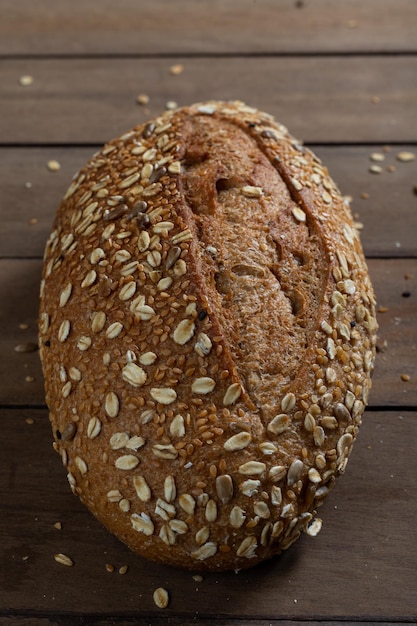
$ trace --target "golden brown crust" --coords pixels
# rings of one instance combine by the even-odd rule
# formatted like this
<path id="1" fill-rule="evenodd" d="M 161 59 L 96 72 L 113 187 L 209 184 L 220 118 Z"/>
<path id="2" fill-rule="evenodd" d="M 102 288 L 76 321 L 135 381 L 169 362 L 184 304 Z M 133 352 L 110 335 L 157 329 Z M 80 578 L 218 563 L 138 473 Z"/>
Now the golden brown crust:
<path id="1" fill-rule="evenodd" d="M 315 512 L 346 465 L 367 399 L 373 365 L 376 327 L 373 295 L 360 243 L 348 207 L 320 161 L 269 116 L 239 103 L 208 102 L 169 112 L 109 143 L 76 175 L 60 207 L 46 249 L 41 293 L 40 345 L 55 445 L 68 472 L 69 485 L 98 518 L 134 551 L 153 560 L 195 569 L 232 569 L 248 567 L 289 547 L 304 529 L 314 535 L 319 525 L 312 522 Z"/>

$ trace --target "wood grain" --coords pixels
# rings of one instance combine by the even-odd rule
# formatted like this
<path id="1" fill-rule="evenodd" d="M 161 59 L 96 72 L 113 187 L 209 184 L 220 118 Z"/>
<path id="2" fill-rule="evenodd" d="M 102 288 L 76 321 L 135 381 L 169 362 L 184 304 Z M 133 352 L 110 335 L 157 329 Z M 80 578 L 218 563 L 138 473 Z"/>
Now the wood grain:
<path id="1" fill-rule="evenodd" d="M 395 159 L 399 151 L 416 151 L 412 145 L 393 146 L 389 152 L 382 152 L 380 146 L 313 146 L 314 150 L 328 168 L 343 194 L 352 196 L 352 210 L 358 222 L 362 223 L 361 238 L 367 257 L 408 257 L 417 255 L 417 195 L 412 191 L 417 179 L 416 162 L 402 163 Z M 0 257 L 41 257 L 50 229 L 53 216 L 75 173 L 90 157 L 95 150 L 93 147 L 48 147 L 42 148 L 23 147 L 19 148 L 0 148 L 0 178 L 3 182 L 0 197 Z M 376 152 L 385 156 L 382 173 L 378 175 L 369 172 L 371 154 Z M 52 159 L 61 163 L 61 169 L 56 172 L 48 171 L 47 162 Z M 395 167 L 395 172 L 386 171 L 390 167 Z"/>
<path id="2" fill-rule="evenodd" d="M 176 77 L 169 72 L 172 60 L 159 58 L 49 59 L 1 60 L 0 65 L 2 80 L 0 86 L 0 136 L 2 144 L 99 144 L 162 111 L 169 100 L 182 105 L 209 99 L 238 99 L 272 114 L 296 136 L 308 143 L 340 143 L 417 142 L 415 115 L 417 108 L 417 56 L 387 56 L 378 57 L 241 57 L 177 58 L 184 66 L 184 72 Z M 150 96 L 149 111 L 137 105 L 136 98 L 141 92 Z M 33 75 L 34 83 L 24 88 L 18 83 L 21 75 Z"/>
<path id="3" fill-rule="evenodd" d="M 175 617 L 174 624 L 187 624 L 196 619 L 221 624 L 231 620 L 304 620 L 307 612 L 310 621 L 336 620 L 342 615 L 346 621 L 410 621 L 416 617 L 415 582 L 416 542 L 412 541 L 410 523 L 417 515 L 417 499 L 412 497 L 416 487 L 407 478 L 417 435 L 417 414 L 412 412 L 367 412 L 347 470 L 320 511 L 324 524 L 317 538 L 304 537 L 280 557 L 250 570 L 238 573 L 205 574 L 201 582 L 195 581 L 190 573 L 146 562 L 131 553 L 102 527 L 71 493 L 58 457 L 52 452 L 50 430 L 46 411 L 2 409 L 0 413 L 2 436 L 0 440 L 0 495 L 4 514 L 0 518 L 0 547 L 2 559 L 0 574 L 0 615 L 44 616 L 53 619 L 59 611 L 68 621 L 82 615 L 86 623 L 93 623 L 102 615 L 104 625 L 122 619 L 154 624 L 163 618 Z M 153 605 L 152 593 L 159 585 L 170 590 L 170 605 L 163 613 Z M 74 567 L 65 567 L 55 562 L 53 555 L 60 551 L 74 559 Z M 128 564 L 128 572 L 121 576 L 117 569 Z M 106 564 L 115 565 L 113 574 L 106 571 Z M 60 531 L 53 526 L 59 520 L 63 524 Z"/>
<path id="4" fill-rule="evenodd" d="M 379 303 L 385 312 L 378 315 L 380 325 L 378 345 L 380 350 L 377 360 L 370 401 L 372 407 L 417 407 L 417 334 L 416 330 L 417 308 L 417 259 L 377 260 L 369 259 L 369 269 Z M 43 381 L 37 352 L 15 352 L 16 345 L 37 342 L 38 295 L 41 270 L 41 260 L 3 259 L 0 263 L 0 290 L 5 296 L 0 312 L 0 325 L 3 331 L 0 336 L 1 353 L 4 357 L 0 363 L 0 405 L 44 405 Z M 406 382 L 401 379 L 402 374 L 410 375 L 410 380 Z M 21 323 L 28 324 L 27 330 L 19 327 Z"/>
<path id="5" fill-rule="evenodd" d="M 1 0 L 2 19 L 0 23 L 0 54 L 47 54 L 51 55 L 92 54 L 123 54 L 246 53 L 343 52 L 416 51 L 417 9 L 415 0 L 346 0 L 342 3 L 331 0 L 298 1 L 292 0 L 239 0 L 238 6 L 234 0 L 181 0 L 181 6 L 170 0 L 120 0 L 116 3 L 106 0 L 74 0 L 70 3 L 53 0 L 38 0 L 35 4 L 30 0 Z"/>

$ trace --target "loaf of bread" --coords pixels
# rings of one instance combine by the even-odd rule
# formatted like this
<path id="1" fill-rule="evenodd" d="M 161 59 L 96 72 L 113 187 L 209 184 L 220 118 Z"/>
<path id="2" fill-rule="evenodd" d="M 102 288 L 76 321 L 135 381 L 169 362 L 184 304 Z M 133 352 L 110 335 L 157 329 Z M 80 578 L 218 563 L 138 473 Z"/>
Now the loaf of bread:
<path id="1" fill-rule="evenodd" d="M 70 486 L 93 514 L 113 533 L 142 557 L 197 570 L 239 569 L 251 566 L 288 548 L 304 531 L 314 536 L 321 527 L 315 513 L 346 466 L 368 397 L 376 337 L 375 301 L 357 231 L 346 203 L 320 160 L 269 116 L 239 102 L 225 103 L 212 101 L 170 111 L 108 143 L 75 176 L 60 206 L 46 248 L 41 289 L 40 348 L 55 446 L 67 471 Z"/>

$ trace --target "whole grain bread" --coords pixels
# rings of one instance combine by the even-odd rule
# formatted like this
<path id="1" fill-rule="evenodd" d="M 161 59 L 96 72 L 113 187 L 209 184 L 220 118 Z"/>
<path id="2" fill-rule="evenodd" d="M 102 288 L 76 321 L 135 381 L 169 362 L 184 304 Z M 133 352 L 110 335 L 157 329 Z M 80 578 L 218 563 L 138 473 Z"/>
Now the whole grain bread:
<path id="1" fill-rule="evenodd" d="M 375 301 L 359 239 L 348 207 L 321 162 L 270 116 L 240 103 L 207 102 L 171 111 L 107 144 L 76 174 L 59 209 L 46 247 L 40 309 L 40 346 L 55 446 L 67 470 L 70 486 L 98 519 L 140 556 L 196 570 L 247 568 L 288 548 L 303 532 L 316 535 L 321 525 L 314 514 L 345 467 L 361 421 L 371 383 L 376 332 Z"/>

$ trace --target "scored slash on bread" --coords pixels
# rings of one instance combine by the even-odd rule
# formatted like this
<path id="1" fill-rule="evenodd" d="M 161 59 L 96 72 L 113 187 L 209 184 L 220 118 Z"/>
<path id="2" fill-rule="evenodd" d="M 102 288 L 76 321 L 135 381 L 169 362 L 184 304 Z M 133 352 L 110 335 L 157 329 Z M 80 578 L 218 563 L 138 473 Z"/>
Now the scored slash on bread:
<path id="1" fill-rule="evenodd" d="M 349 208 L 318 158 L 270 116 L 238 102 L 225 103 L 212 101 L 170 111 L 108 143 L 75 176 L 59 209 L 45 250 L 39 325 L 41 356 L 56 450 L 60 453 L 72 489 L 106 527 L 140 555 L 169 564 L 194 569 L 235 569 L 249 567 L 288 548 L 304 531 L 316 535 L 321 523 L 313 518 L 339 474 L 343 473 L 367 403 L 376 342 L 375 301 L 360 243 Z"/>

